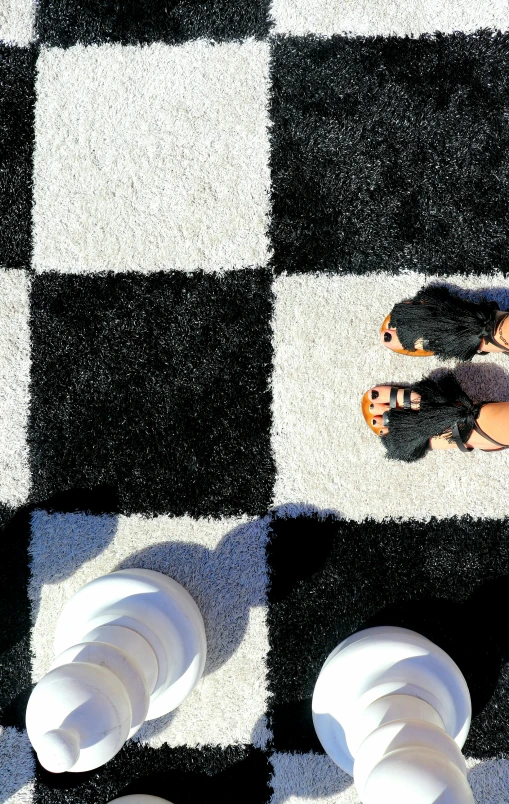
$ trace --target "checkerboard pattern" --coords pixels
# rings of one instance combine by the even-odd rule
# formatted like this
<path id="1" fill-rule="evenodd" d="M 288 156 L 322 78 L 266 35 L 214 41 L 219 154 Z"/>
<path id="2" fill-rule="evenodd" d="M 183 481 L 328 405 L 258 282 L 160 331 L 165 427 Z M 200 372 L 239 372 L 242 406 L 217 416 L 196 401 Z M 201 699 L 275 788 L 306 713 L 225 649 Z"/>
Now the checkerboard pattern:
<path id="1" fill-rule="evenodd" d="M 475 713 L 465 753 L 477 804 L 509 803 L 509 627 L 505 626 L 509 579 L 509 454 L 432 453 L 411 468 L 388 460 L 359 413 L 361 393 L 379 382 L 413 382 L 445 367 L 434 358 L 411 360 L 382 349 L 377 329 L 392 306 L 433 279 L 470 298 L 488 297 L 509 310 L 509 8 L 506 0 L 389 2 L 318 0 L 154 0 L 144 3 L 103 0 L 6 0 L 0 6 L 0 685 L 0 802 L 7 804 L 98 804 L 138 791 L 177 803 L 360 804 L 351 780 L 324 755 L 311 724 L 310 696 L 323 661 L 340 640 L 362 627 L 384 623 L 414 628 L 446 649 L 466 674 Z M 66 600 L 90 579 L 134 565 L 164 572 L 186 586 L 203 613 L 210 650 L 203 678 L 192 696 L 170 716 L 147 723 L 109 764 L 91 773 L 51 775 L 39 766 L 26 736 L 23 716 L 30 691 L 52 663 L 54 626 Z M 475 400 L 509 400 L 509 371 L 505 355 L 450 367 Z"/>

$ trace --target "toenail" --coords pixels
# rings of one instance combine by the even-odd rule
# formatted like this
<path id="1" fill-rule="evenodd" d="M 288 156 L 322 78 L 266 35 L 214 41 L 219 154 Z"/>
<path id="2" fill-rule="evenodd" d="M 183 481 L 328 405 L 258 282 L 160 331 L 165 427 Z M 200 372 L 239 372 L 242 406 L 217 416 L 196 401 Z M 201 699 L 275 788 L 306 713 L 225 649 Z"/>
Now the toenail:
<path id="1" fill-rule="evenodd" d="M 378 398 L 379 394 L 379 392 L 375 390 L 372 390 L 371 395 L 371 397 L 373 400 Z"/>
<path id="2" fill-rule="evenodd" d="M 384 411 L 382 419 L 383 419 L 383 424 L 387 426 L 389 424 L 388 417 L 389 416 L 388 411 Z"/>
<path id="3" fill-rule="evenodd" d="M 372 422 L 373 425 L 376 425 L 377 423 L 376 419 L 373 419 Z"/>
<path id="4" fill-rule="evenodd" d="M 387 332 L 385 332 L 384 335 L 384 340 L 385 342 L 389 342 L 392 340 L 392 336 L 391 333 Z"/>
<path id="5" fill-rule="evenodd" d="M 370 410 L 373 410 L 374 409 L 374 405 L 372 404 L 370 404 Z"/>

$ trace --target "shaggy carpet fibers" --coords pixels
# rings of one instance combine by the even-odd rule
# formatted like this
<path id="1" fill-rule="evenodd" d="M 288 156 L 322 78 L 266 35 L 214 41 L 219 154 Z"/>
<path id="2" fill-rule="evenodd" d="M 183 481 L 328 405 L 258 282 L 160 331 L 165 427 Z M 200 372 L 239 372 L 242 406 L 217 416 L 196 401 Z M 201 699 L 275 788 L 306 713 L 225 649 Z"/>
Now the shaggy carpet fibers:
<path id="1" fill-rule="evenodd" d="M 400 357 L 379 345 L 378 329 L 393 305 L 434 280 L 471 299 L 488 298 L 509 310 L 509 16 L 506 0 L 437 1 L 217 0 L 146 2 L 0 0 L 0 758 L 0 804 L 103 804 L 130 791 L 158 795 L 176 804 L 238 804 L 360 804 L 352 781 L 324 755 L 312 728 L 310 699 L 322 662 L 339 641 L 364 626 L 384 623 L 414 628 L 446 649 L 464 672 L 472 695 L 473 723 L 464 751 L 477 804 L 509 803 L 509 511 L 507 501 L 509 453 L 432 453 L 410 468 L 385 458 L 384 449 L 361 419 L 360 397 L 374 383 L 407 383 L 450 368 L 475 401 L 509 400 L 507 356 L 477 357 L 467 366 Z M 187 587 L 203 612 L 209 648 L 204 677 L 179 710 L 145 725 L 111 762 L 92 773 L 51 775 L 38 764 L 25 732 L 24 714 L 31 689 L 52 664 L 55 624 L 66 600 L 91 578 L 128 566 L 164 572 Z"/>

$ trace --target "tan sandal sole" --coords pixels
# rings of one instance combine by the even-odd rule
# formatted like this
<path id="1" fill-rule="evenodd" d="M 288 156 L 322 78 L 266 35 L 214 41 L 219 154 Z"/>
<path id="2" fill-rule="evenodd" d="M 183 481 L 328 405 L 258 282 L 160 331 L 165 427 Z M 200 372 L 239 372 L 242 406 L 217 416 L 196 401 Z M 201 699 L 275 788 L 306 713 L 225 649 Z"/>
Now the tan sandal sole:
<path id="1" fill-rule="evenodd" d="M 412 351 L 404 349 L 391 348 L 390 350 L 396 353 L 409 356 L 418 357 L 432 356 L 434 353 L 430 351 L 419 349 Z M 384 320 L 380 332 L 382 334 L 389 329 L 388 325 L 390 321 L 390 313 Z"/>
<path id="2" fill-rule="evenodd" d="M 371 430 L 379 437 L 381 437 L 380 428 L 375 428 L 372 423 L 372 419 L 374 415 L 372 411 L 370 411 L 369 407 L 372 402 L 369 396 L 370 391 L 368 391 L 362 396 L 361 407 L 363 416 L 366 423 Z"/>

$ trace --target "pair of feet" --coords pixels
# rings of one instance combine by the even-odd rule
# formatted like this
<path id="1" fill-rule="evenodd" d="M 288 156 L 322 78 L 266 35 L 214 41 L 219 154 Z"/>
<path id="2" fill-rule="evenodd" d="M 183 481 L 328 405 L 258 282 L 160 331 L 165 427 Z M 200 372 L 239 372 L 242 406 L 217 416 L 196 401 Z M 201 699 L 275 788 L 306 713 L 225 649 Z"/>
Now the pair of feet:
<path id="1" fill-rule="evenodd" d="M 509 353 L 509 314 L 498 310 L 497 305 L 488 302 L 474 303 L 455 296 L 446 288 L 422 288 L 415 298 L 398 304 L 384 321 L 380 333 L 380 339 L 383 346 L 400 354 L 423 356 L 434 354 L 449 359 L 470 360 L 474 354 Z M 462 396 L 463 403 L 450 397 L 450 392 L 427 399 L 426 413 L 420 417 L 421 397 L 418 386 L 415 390 L 385 385 L 379 385 L 369 390 L 363 397 L 362 408 L 365 420 L 375 434 L 394 443 L 394 438 L 388 439 L 395 414 L 398 418 L 397 439 L 414 436 L 413 429 L 421 427 L 423 418 L 429 429 L 432 425 L 428 415 L 430 404 L 442 407 L 442 414 L 448 409 L 450 418 L 456 419 L 461 433 L 458 439 L 458 426 L 453 438 L 454 420 L 441 432 L 428 432 L 427 448 L 434 450 L 452 449 L 498 451 L 509 443 L 509 403 L 485 403 L 475 407 L 460 389 L 456 396 Z M 392 444 L 388 456 L 408 460 L 416 460 L 396 445 Z M 437 410 L 432 410 L 435 427 L 441 419 Z M 450 404 L 458 406 L 458 415 L 450 408 Z M 417 413 L 414 422 L 407 417 Z M 405 419 L 397 411 L 405 412 Z M 464 407 L 466 397 L 468 412 Z"/>

